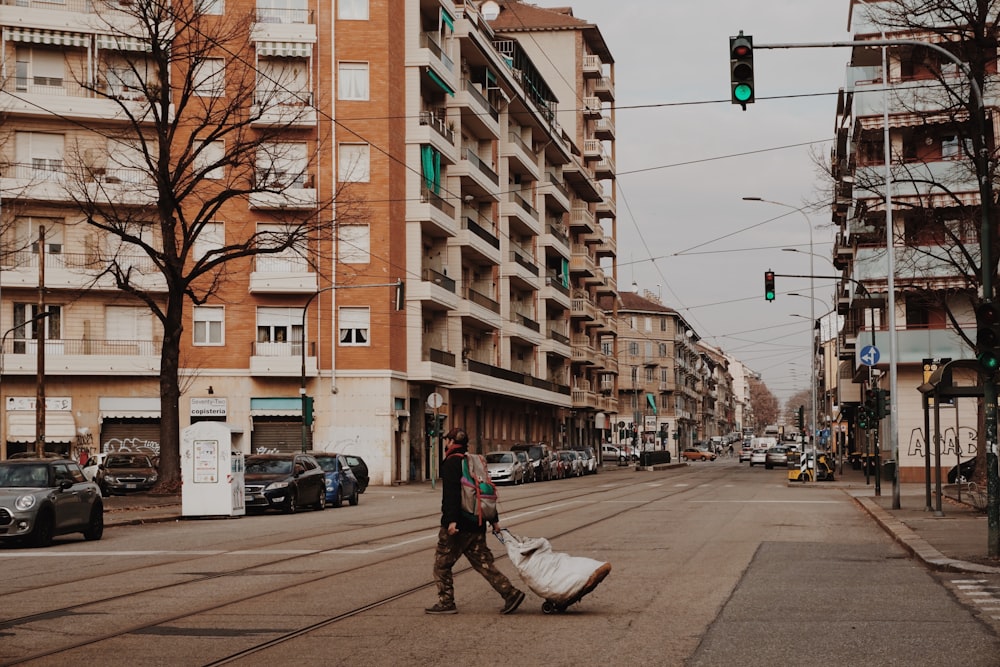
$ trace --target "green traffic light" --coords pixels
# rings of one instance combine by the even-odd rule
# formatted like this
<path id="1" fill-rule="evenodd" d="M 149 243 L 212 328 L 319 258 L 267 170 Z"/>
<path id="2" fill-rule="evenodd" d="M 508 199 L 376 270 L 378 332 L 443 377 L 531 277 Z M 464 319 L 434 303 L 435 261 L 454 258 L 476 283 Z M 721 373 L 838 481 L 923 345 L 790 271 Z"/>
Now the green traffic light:
<path id="1" fill-rule="evenodd" d="M 982 352 L 977 355 L 977 359 L 983 368 L 988 371 L 996 371 L 1000 366 L 1000 357 L 991 352 Z"/>
<path id="2" fill-rule="evenodd" d="M 744 102 L 750 100 L 753 95 L 753 90 L 750 85 L 741 83 L 735 86 L 733 90 L 733 94 L 737 101 Z"/>

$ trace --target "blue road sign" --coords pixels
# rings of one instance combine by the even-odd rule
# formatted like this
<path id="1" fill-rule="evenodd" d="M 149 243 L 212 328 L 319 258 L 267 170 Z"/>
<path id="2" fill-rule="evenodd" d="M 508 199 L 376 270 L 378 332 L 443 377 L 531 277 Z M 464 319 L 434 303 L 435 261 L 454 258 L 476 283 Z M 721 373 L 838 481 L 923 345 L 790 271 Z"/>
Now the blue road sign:
<path id="1" fill-rule="evenodd" d="M 875 366 L 878 362 L 880 358 L 880 353 L 877 347 L 869 345 L 862 348 L 859 357 L 860 361 L 866 366 Z"/>

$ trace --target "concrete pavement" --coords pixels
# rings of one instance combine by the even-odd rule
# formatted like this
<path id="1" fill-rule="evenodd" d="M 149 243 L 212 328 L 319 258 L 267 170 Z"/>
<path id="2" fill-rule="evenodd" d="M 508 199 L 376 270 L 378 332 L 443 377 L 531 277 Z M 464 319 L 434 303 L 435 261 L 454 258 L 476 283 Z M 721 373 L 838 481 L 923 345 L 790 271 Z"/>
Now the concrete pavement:
<path id="1" fill-rule="evenodd" d="M 804 494 L 811 488 L 841 488 L 896 541 L 929 568 L 944 571 L 1000 574 L 1000 560 L 988 558 L 988 528 L 986 515 L 970 504 L 968 493 L 959 501 L 947 487 L 938 513 L 936 495 L 928 506 L 924 484 L 902 484 L 900 488 L 900 509 L 892 509 L 892 483 L 884 480 L 881 486 L 881 495 L 875 495 L 874 479 L 866 480 L 862 472 L 847 469 L 836 481 L 808 483 L 789 482 L 790 486 L 801 487 Z M 181 520 L 181 495 L 165 496 L 135 494 L 105 498 L 105 526 L 117 526 Z M 606 472 L 642 475 L 642 471 L 608 465 Z M 417 488 L 426 486 L 429 493 L 433 491 L 429 484 L 418 484 Z"/>

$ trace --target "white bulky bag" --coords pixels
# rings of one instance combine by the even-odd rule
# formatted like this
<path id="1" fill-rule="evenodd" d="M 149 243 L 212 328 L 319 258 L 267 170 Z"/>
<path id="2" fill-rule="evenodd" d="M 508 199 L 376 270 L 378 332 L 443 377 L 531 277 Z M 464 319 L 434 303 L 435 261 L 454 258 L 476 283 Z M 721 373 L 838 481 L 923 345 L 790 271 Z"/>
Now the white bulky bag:
<path id="1" fill-rule="evenodd" d="M 570 556 L 564 553 L 553 552 L 548 540 L 540 537 L 532 538 L 519 538 L 505 532 L 503 542 L 511 561 L 528 587 L 537 595 L 558 604 L 568 602 L 586 586 L 591 577 L 607 563 L 590 558 Z"/>

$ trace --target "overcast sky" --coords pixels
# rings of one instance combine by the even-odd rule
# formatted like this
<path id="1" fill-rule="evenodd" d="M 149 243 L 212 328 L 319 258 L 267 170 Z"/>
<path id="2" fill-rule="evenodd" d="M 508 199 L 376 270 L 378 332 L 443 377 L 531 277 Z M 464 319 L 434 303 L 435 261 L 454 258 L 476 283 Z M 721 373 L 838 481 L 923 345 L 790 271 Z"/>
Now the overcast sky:
<path id="1" fill-rule="evenodd" d="M 794 392 L 808 387 L 810 303 L 818 316 L 833 309 L 833 280 L 815 280 L 816 301 L 786 293 L 810 294 L 809 279 L 778 278 L 776 302 L 764 302 L 763 271 L 809 275 L 810 228 L 802 211 L 741 199 L 751 195 L 802 208 L 820 199 L 824 186 L 813 157 L 830 155 L 837 91 L 844 85 L 847 48 L 760 49 L 760 44 L 827 43 L 846 40 L 849 0 L 773 0 L 764 3 L 741 0 L 615 0 L 533 0 L 542 7 L 573 6 L 574 15 L 598 25 L 615 59 L 618 198 L 618 287 L 630 292 L 633 281 L 682 313 L 703 338 L 729 352 L 758 372 L 782 403 Z M 756 103 L 745 112 L 729 102 L 728 37 L 742 30 L 755 40 Z M 830 259 L 834 234 L 828 206 L 808 214 L 812 229 L 815 275 L 835 275 Z M 801 253 L 781 251 L 791 246 Z"/>

